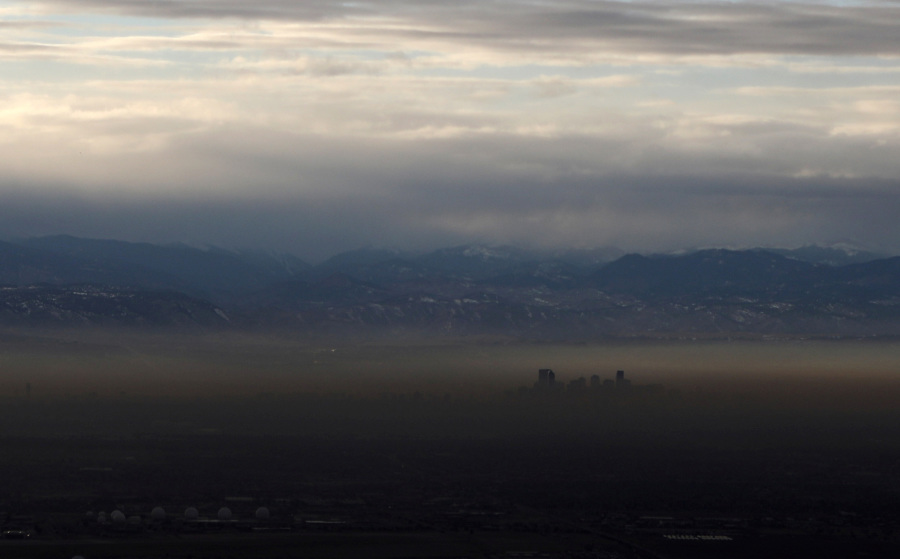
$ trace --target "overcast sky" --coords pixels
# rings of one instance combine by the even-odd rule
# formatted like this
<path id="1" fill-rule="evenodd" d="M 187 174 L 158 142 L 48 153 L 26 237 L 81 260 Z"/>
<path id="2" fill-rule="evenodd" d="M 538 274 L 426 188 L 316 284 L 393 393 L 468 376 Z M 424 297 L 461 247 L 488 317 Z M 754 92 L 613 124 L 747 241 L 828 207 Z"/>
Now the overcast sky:
<path id="1" fill-rule="evenodd" d="M 617 246 L 627 250 L 654 251 L 698 247 L 792 246 L 844 242 L 900 254 L 900 0 L 826 1 L 383 0 L 341 2 L 326 0 L 0 0 L 0 237 L 66 233 L 101 238 L 288 250 L 311 260 L 366 245 L 420 249 L 474 242 L 554 247 Z"/>

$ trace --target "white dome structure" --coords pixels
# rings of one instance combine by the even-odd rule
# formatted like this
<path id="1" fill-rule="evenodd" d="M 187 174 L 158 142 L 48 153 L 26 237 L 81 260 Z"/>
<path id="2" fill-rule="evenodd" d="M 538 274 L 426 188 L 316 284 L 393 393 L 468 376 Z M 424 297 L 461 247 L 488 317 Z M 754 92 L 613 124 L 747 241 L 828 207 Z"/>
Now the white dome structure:
<path id="1" fill-rule="evenodd" d="M 220 521 L 230 521 L 232 518 L 232 511 L 227 507 L 223 507 L 218 510 L 217 516 Z"/>
<path id="2" fill-rule="evenodd" d="M 151 520 L 156 521 L 161 521 L 165 520 L 166 516 L 165 510 L 161 507 L 157 506 L 158 507 L 153 508 L 150 514 Z"/>
<path id="3" fill-rule="evenodd" d="M 268 508 L 263 506 L 258 508 L 255 513 L 256 520 L 268 520 L 270 517 L 270 512 Z"/>
<path id="4" fill-rule="evenodd" d="M 122 511 L 118 510 L 114 510 L 110 515 L 111 521 L 116 524 L 124 524 L 127 520 L 125 515 Z"/>
<path id="5" fill-rule="evenodd" d="M 190 520 L 197 520 L 199 517 L 199 511 L 194 507 L 188 507 L 184 513 L 185 519 Z"/>

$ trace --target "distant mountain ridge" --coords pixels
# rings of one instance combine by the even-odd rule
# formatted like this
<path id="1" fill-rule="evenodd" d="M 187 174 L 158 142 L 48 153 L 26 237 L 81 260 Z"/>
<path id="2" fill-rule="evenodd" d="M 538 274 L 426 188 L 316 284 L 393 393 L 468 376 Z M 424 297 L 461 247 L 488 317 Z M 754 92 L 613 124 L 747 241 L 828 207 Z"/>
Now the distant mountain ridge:
<path id="1" fill-rule="evenodd" d="M 215 298 L 229 294 L 261 288 L 273 282 L 290 279 L 309 270 L 310 265 L 291 255 L 226 251 L 216 248 L 204 250 L 182 245 L 159 245 L 111 240 L 84 239 L 68 236 L 54 236 L 21 240 L 15 245 L 31 254 L 42 254 L 48 261 L 50 254 L 59 255 L 58 262 L 68 262 L 96 272 L 92 274 L 81 274 L 77 281 L 142 288 L 179 290 L 196 296 Z M 48 283 L 65 283 L 60 278 Z"/>
<path id="2" fill-rule="evenodd" d="M 845 244 L 840 244 L 835 246 L 825 247 L 814 245 L 809 245 L 793 249 L 764 249 L 768 251 L 811 263 L 839 266 L 851 264 L 859 264 L 875 260 L 889 258 L 890 255 L 864 250 Z"/>
<path id="3" fill-rule="evenodd" d="M 900 336 L 900 257 L 874 259 L 872 253 L 815 247 L 792 250 L 742 250 L 708 249 L 673 255 L 618 255 L 614 250 L 538 252 L 510 247 L 458 246 L 417 254 L 379 249 L 351 250 L 313 267 L 292 255 L 82 239 L 66 235 L 0 242 L 0 324 L 5 326 L 104 325 L 246 329 L 280 329 L 308 335 L 375 337 L 414 334 L 434 336 L 495 336 L 539 340 L 577 340 L 610 337 L 759 336 Z M 850 262 L 838 265 L 840 251 Z"/>

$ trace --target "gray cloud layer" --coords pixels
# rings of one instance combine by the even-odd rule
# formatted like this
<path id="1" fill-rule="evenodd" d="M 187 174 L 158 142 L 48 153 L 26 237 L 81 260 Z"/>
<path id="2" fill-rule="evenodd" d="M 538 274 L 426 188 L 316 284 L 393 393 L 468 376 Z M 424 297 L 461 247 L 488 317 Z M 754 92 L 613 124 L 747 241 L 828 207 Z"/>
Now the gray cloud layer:
<path id="1" fill-rule="evenodd" d="M 308 163 L 283 169 L 289 173 L 301 168 L 312 174 L 315 159 L 331 187 L 297 197 L 290 189 L 238 189 L 208 194 L 191 190 L 161 197 L 152 191 L 99 197 L 74 195 L 62 187 L 52 193 L 23 186 L 5 195 L 0 214 L 1 234 L 27 235 L 61 231 L 87 236 L 274 248 L 290 251 L 314 260 L 370 243 L 417 249 L 468 242 L 508 243 L 550 247 L 618 245 L 629 250 L 671 250 L 693 246 L 793 246 L 815 242 L 852 241 L 874 248 L 897 251 L 900 234 L 900 181 L 815 176 L 802 178 L 729 171 L 727 164 L 697 165 L 703 172 L 655 170 L 582 176 L 575 164 L 567 165 L 552 152 L 571 150 L 599 151 L 612 145 L 585 145 L 584 137 L 546 143 L 510 138 L 500 141 L 455 140 L 412 146 L 380 145 L 322 145 L 304 152 Z M 503 147 L 525 159 L 542 157 L 558 167 L 555 173 L 540 174 L 490 162 Z M 264 157 L 243 152 L 240 167 L 247 177 L 267 176 L 255 166 L 268 166 Z M 210 180 L 229 181 L 225 175 Z"/>
<path id="2" fill-rule="evenodd" d="M 140 240 L 274 247 L 314 259 L 370 243 L 418 249 L 474 241 L 552 246 L 618 245 L 628 250 L 665 250 L 691 246 L 789 245 L 846 240 L 900 253 L 900 64 L 900 10 L 897 2 L 822 4 L 799 2 L 659 2 L 463 0 L 349 2 L 315 1 L 72 1 L 35 3 L 43 8 L 4 28 L 10 36 L 0 43 L 0 64 L 21 78 L 0 78 L 0 235 L 33 235 L 59 233 Z M 119 34 L 108 31 L 119 23 L 84 24 L 97 13 L 162 18 L 162 22 L 127 21 Z M 66 32 L 58 35 L 41 27 L 56 15 Z M 83 16 L 66 21 L 63 12 Z"/>
<path id="3" fill-rule="evenodd" d="M 46 3 L 65 9 L 87 9 L 162 18 L 237 18 L 249 20 L 320 21 L 353 21 L 372 17 L 389 18 L 410 24 L 405 30 L 391 29 L 392 37 L 432 38 L 495 49 L 526 52 L 567 50 L 576 53 L 589 49 L 688 55 L 725 55 L 745 53 L 770 53 L 816 55 L 900 55 L 899 15 L 896 2 L 861 2 L 842 5 L 800 2 L 718 2 L 566 0 L 559 2 L 532 2 L 517 0 L 385 0 L 362 2 L 344 2 L 333 0 L 261 0 L 250 2 L 233 0 L 181 1 L 76 0 Z"/>

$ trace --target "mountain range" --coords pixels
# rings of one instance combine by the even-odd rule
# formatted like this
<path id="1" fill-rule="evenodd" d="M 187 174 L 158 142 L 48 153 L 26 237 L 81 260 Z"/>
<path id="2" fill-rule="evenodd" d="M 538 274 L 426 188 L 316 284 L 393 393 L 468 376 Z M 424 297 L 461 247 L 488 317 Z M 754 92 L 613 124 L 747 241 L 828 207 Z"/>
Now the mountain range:
<path id="1" fill-rule="evenodd" d="M 514 339 L 548 341 L 644 337 L 873 337 L 900 335 L 900 259 L 838 247 L 806 247 L 799 249 L 706 249 L 666 255 L 623 254 L 615 249 L 539 252 L 510 247 L 458 246 L 418 254 L 376 249 L 361 249 L 340 254 L 314 266 L 288 254 L 52 236 L 0 242 L 0 325 L 8 327 L 95 326 L 282 331 L 311 336 L 389 337 L 399 335 L 454 336 L 497 336 Z"/>

